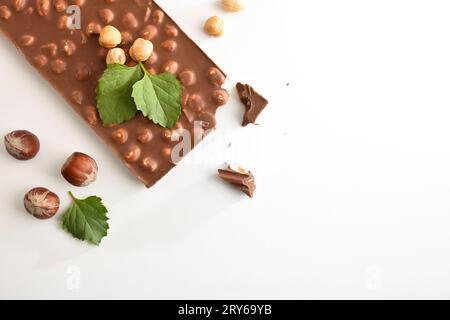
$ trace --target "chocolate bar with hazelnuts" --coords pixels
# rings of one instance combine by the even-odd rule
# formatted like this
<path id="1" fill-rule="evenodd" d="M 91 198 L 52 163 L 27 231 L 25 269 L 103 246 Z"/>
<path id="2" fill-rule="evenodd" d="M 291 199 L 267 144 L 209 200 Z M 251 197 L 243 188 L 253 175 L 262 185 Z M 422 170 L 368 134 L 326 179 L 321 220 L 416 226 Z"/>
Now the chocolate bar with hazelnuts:
<path id="1" fill-rule="evenodd" d="M 218 108 L 228 101 L 228 92 L 222 88 L 226 78 L 224 73 L 179 27 L 155 1 L 143 0 L 0 0 L 0 30 L 18 49 L 35 68 L 65 99 L 74 110 L 95 132 L 101 139 L 147 187 L 151 187 L 172 169 L 176 164 L 174 158 L 179 142 L 174 136 L 183 129 L 190 134 L 192 145 L 197 142 L 216 125 L 215 115 Z M 129 50 L 133 42 L 139 38 L 151 41 L 154 47 L 152 56 L 143 64 L 150 74 L 173 73 L 182 84 L 181 115 L 173 127 L 165 128 L 156 124 L 138 112 L 134 118 L 120 124 L 104 125 L 97 110 L 96 89 L 98 82 L 106 68 L 106 57 L 109 50 L 99 45 L 99 32 L 107 25 L 115 27 L 121 33 L 121 42 L 118 47 L 123 48 L 127 56 L 126 64 L 131 67 L 135 64 L 129 56 Z M 187 154 L 184 147 L 182 154 L 176 155 L 182 157 Z"/>

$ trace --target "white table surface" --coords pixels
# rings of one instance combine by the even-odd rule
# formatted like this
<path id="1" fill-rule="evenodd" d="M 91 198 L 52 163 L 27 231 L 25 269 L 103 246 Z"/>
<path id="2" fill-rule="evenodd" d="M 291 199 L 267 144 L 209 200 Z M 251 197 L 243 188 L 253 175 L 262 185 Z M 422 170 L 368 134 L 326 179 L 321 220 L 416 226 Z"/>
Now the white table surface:
<path id="1" fill-rule="evenodd" d="M 214 0 L 159 0 L 161 4 L 193 38 L 230 76 L 230 87 L 237 81 L 249 82 L 270 99 L 270 105 L 260 119 L 260 126 L 240 127 L 242 109 L 234 91 L 230 103 L 219 112 L 218 130 L 154 188 L 146 190 L 106 148 L 93 133 L 5 39 L 0 40 L 1 135 L 16 129 L 28 129 L 40 136 L 42 148 L 37 158 L 28 162 L 17 162 L 4 151 L 0 152 L 0 298 L 250 298 L 450 298 L 450 79 L 449 2 L 445 0 L 339 0 L 291 1 L 247 0 L 247 10 L 237 14 L 224 14 Z M 76 240 L 60 229 L 60 220 L 38 221 L 25 213 L 22 202 L 23 193 L 36 186 L 46 186 L 60 195 L 63 210 L 70 204 L 66 191 L 73 190 L 79 198 L 95 194 L 102 197 L 109 210 L 110 232 L 98 248 Z M 59 169 L 65 158 L 76 149 L 92 155 L 100 165 L 98 182 L 84 189 L 74 189 L 60 177 Z M 259 184 L 252 201 L 216 178 L 216 169 L 226 161 L 235 161 L 253 170 Z M 226 35 L 221 39 L 210 38 L 202 33 L 202 21 L 214 14 L 222 14 L 226 21 Z"/>

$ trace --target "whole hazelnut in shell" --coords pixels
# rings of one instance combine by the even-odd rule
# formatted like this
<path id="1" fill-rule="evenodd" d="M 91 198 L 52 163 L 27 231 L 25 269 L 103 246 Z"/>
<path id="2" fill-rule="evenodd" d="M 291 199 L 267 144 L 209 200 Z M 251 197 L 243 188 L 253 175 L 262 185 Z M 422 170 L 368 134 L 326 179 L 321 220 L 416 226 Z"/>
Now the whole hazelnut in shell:
<path id="1" fill-rule="evenodd" d="M 24 206 L 27 212 L 36 218 L 41 220 L 48 219 L 54 216 L 57 212 L 59 208 L 60 202 L 59 198 L 56 194 L 45 188 L 40 187 L 30 190 L 24 197 Z"/>
<path id="2" fill-rule="evenodd" d="M 24 130 L 18 130 L 10 133 L 5 136 L 4 139 L 5 146 L 8 153 L 15 158 L 19 160 L 30 160 L 36 156 L 40 149 L 40 144 L 39 140 L 36 135 L 28 131 Z"/>
<path id="3" fill-rule="evenodd" d="M 75 152 L 70 156 L 62 166 L 61 173 L 66 180 L 73 185 L 78 187 L 82 187 L 87 186 L 96 180 L 97 175 L 98 171 L 98 167 L 96 161 L 91 157 L 83 153 L 79 152 Z"/>

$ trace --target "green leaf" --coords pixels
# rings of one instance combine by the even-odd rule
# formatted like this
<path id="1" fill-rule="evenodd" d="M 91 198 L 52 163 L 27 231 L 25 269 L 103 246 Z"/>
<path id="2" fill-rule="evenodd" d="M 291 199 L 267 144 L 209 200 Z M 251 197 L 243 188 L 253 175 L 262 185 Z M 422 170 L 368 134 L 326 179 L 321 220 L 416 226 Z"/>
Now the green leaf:
<path id="1" fill-rule="evenodd" d="M 97 107 L 103 124 L 119 124 L 133 118 L 137 111 L 133 98 L 131 96 L 133 88 L 133 85 L 143 77 L 143 72 L 140 66 L 130 67 L 118 64 L 110 64 L 99 81 L 96 92 L 97 98 Z"/>
<path id="2" fill-rule="evenodd" d="M 89 197 L 83 200 L 75 198 L 71 192 L 69 193 L 73 200 L 72 204 L 62 217 L 62 224 L 63 228 L 72 234 L 75 238 L 86 241 L 92 244 L 99 245 L 103 237 L 107 236 L 107 231 L 109 227 L 106 214 L 108 212 L 106 208 L 102 203 L 101 198 L 94 196 Z"/>
<path id="3" fill-rule="evenodd" d="M 152 75 L 145 73 L 144 77 L 139 81 L 134 84 L 133 89 L 132 96 L 138 109 L 147 117 L 155 123 L 167 128 L 173 127 L 178 120 L 181 114 L 181 104 L 182 86 L 175 76 L 169 73 L 165 73 L 157 75 Z"/>

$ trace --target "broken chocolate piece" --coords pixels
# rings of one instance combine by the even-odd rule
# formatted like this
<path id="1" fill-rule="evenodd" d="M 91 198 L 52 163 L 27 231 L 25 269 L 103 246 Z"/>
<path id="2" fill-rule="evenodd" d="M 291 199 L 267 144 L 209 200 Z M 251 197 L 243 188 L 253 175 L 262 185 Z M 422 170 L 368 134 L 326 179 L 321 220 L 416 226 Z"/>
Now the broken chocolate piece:
<path id="1" fill-rule="evenodd" d="M 237 83 L 236 87 L 241 101 L 244 104 L 246 108 L 242 125 L 246 126 L 250 123 L 256 124 L 255 123 L 260 114 L 265 108 L 268 104 L 268 100 L 255 91 L 251 86 L 247 84 Z"/>
<path id="2" fill-rule="evenodd" d="M 235 168 L 230 166 L 226 169 L 218 169 L 219 177 L 228 182 L 234 185 L 247 195 L 252 198 L 255 190 L 256 190 L 256 184 L 254 176 L 251 172 L 241 168 Z"/>

